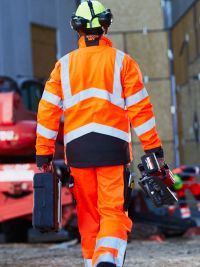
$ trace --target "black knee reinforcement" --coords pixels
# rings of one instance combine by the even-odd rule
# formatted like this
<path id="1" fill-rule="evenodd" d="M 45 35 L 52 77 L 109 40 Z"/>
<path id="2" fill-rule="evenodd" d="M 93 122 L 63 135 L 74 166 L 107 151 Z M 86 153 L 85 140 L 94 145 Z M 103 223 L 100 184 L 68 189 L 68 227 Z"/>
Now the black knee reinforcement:
<path id="1" fill-rule="evenodd" d="M 116 265 L 112 263 L 106 262 L 102 262 L 98 264 L 97 267 L 116 267 Z"/>

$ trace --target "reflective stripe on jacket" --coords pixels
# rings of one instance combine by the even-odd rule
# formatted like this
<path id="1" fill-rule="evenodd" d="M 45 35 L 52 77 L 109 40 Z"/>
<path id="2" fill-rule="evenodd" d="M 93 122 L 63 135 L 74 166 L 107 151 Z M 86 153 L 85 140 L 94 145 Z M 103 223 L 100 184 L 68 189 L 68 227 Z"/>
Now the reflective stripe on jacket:
<path id="1" fill-rule="evenodd" d="M 81 37 L 79 42 L 80 48 L 66 55 L 58 61 L 45 88 L 42 98 L 39 105 L 38 116 L 37 139 L 36 147 L 37 155 L 50 155 L 54 153 L 54 146 L 59 126 L 60 118 L 64 111 L 64 142 L 66 146 L 67 156 L 68 163 L 72 166 L 77 167 L 83 167 L 104 166 L 124 164 L 130 162 L 130 157 L 129 146 L 131 141 L 130 132 L 130 123 L 131 123 L 143 146 L 144 150 L 149 150 L 162 146 L 156 130 L 155 120 L 150 99 L 142 81 L 142 76 L 139 68 L 136 62 L 128 55 L 112 47 L 110 40 L 103 36 L 100 40 L 99 45 L 86 47 L 85 38 Z"/>

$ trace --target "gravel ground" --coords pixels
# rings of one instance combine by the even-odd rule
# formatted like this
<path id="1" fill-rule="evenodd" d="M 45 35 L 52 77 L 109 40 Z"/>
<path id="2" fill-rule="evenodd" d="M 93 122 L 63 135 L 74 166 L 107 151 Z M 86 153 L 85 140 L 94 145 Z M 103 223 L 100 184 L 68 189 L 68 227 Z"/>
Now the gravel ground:
<path id="1" fill-rule="evenodd" d="M 200 236 L 188 239 L 184 238 L 176 239 L 168 239 L 167 241 L 160 243 L 153 241 L 133 241 L 128 245 L 126 262 L 125 263 L 125 267 L 169 267 L 173 266 L 180 267 L 200 267 Z M 14 244 L 4 244 L 0 245 L 0 267 L 9 267 L 7 266 L 18 267 L 79 267 L 83 266 L 80 247 L 78 244 L 70 247 L 64 243 L 63 244 L 55 245 L 50 244 L 46 245 Z"/>

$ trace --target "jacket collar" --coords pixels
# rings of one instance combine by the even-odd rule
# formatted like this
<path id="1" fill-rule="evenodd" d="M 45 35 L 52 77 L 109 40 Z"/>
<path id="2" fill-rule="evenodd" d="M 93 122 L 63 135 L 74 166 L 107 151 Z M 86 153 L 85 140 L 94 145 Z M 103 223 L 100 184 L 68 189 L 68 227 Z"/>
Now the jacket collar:
<path id="1" fill-rule="evenodd" d="M 79 40 L 79 48 L 84 48 L 90 46 L 108 46 L 112 47 L 112 43 L 111 40 L 110 40 L 106 37 L 105 36 L 101 36 L 99 40 L 99 36 L 95 35 L 88 35 L 86 36 L 81 36 Z"/>

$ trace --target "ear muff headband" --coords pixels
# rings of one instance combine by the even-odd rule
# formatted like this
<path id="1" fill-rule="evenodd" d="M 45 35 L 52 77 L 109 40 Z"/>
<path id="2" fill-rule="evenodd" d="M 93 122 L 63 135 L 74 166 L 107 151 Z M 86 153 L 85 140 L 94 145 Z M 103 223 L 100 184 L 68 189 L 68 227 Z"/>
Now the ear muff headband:
<path id="1" fill-rule="evenodd" d="M 87 23 L 90 23 L 90 27 L 92 28 L 92 22 L 94 18 L 98 18 L 99 22 L 99 23 L 103 28 L 107 28 L 112 24 L 113 16 L 110 9 L 107 9 L 103 12 L 99 14 L 95 15 L 95 14 L 92 1 L 90 0 L 87 1 L 91 14 L 92 18 L 93 19 L 89 20 L 79 16 L 77 16 L 74 14 L 72 15 L 71 20 L 71 26 L 74 30 L 78 31 L 83 30 L 84 32 L 87 28 Z"/>
<path id="2" fill-rule="evenodd" d="M 88 0 L 87 2 L 90 9 L 91 14 L 92 18 L 91 21 L 96 17 L 93 6 L 93 2 L 92 4 L 91 0 Z"/>

